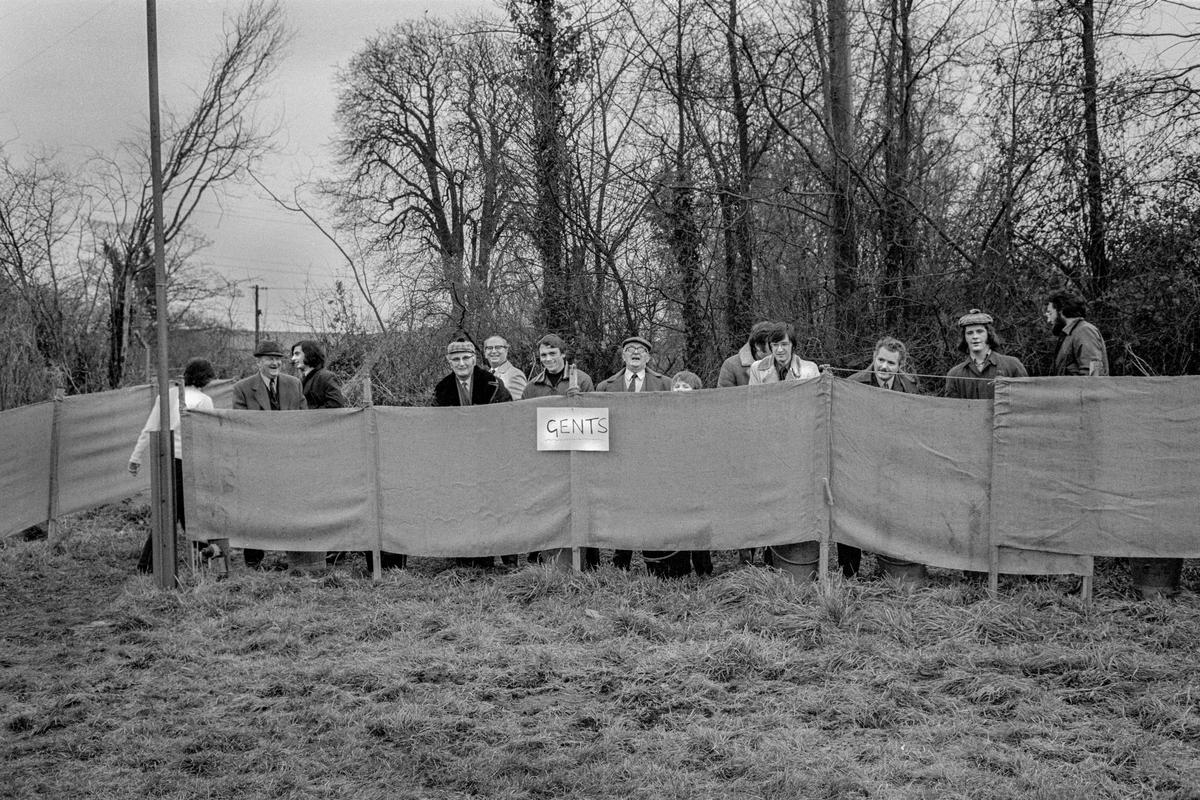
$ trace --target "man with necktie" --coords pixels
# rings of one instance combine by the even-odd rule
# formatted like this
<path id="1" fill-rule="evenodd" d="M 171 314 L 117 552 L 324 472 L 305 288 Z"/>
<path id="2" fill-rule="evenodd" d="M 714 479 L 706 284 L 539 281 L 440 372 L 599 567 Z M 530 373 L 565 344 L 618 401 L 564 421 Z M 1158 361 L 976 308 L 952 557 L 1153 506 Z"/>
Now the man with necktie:
<path id="1" fill-rule="evenodd" d="M 647 339 L 635 335 L 623 339 L 620 354 L 625 367 L 596 386 L 597 392 L 671 392 L 671 378 L 647 368 L 652 351 L 652 345 Z M 685 575 L 690 569 L 690 552 L 644 551 L 643 555 L 649 573 L 661 576 L 675 575 L 681 571 Z M 627 570 L 631 567 L 632 550 L 614 550 L 613 565 L 619 569 Z"/>
<path id="2" fill-rule="evenodd" d="M 446 358 L 452 371 L 434 387 L 434 405 L 444 407 L 483 405 L 512 401 L 512 397 L 503 380 L 498 376 L 478 366 L 476 348 L 472 342 L 464 338 L 458 338 L 447 345 Z M 457 558 L 456 563 L 461 566 L 473 566 L 484 569 L 494 566 L 494 556 L 471 558 Z M 504 555 L 502 560 L 506 565 L 515 566 L 518 561 L 517 555 Z"/>
<path id="3" fill-rule="evenodd" d="M 275 341 L 267 340 L 260 343 L 253 354 L 259 366 L 256 372 L 234 384 L 232 391 L 232 409 L 239 410 L 292 411 L 306 409 L 307 405 L 304 396 L 301 381 L 297 378 L 281 372 L 285 352 L 282 345 Z M 264 550 L 245 547 L 243 554 L 246 566 L 252 569 L 263 569 Z"/>

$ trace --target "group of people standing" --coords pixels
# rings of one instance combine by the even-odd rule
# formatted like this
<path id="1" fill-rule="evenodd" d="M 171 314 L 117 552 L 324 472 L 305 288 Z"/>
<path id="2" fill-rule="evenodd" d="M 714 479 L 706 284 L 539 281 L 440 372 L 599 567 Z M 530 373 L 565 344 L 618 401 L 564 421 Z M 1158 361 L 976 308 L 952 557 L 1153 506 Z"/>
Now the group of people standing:
<path id="1" fill-rule="evenodd" d="M 546 334 L 536 342 L 539 368 L 529 376 L 510 362 L 508 340 L 493 334 L 483 342 L 484 365 L 479 363 L 476 345 L 464 336 L 448 343 L 445 356 L 451 372 L 433 386 L 434 405 L 445 407 L 479 405 L 550 396 L 572 396 L 585 392 L 641 392 L 688 391 L 703 388 L 698 375 L 684 370 L 669 377 L 648 367 L 654 349 L 649 339 L 635 335 L 623 339 L 619 352 L 624 367 L 598 384 L 571 361 L 566 343 L 557 334 Z M 281 371 L 287 354 L 277 341 L 264 341 L 254 349 L 259 369 L 233 386 L 233 409 L 275 411 L 345 407 L 347 403 L 334 375 L 326 369 L 323 349 L 313 340 L 294 343 L 289 355 L 299 378 Z M 744 345 L 721 364 L 717 388 L 816 378 L 822 368 L 798 355 L 794 327 L 782 322 L 764 321 L 754 324 Z M 958 318 L 959 348 L 967 357 L 945 375 L 945 394 L 952 398 L 991 399 L 996 377 L 1028 377 L 1021 360 L 1001 352 L 994 317 L 976 308 Z M 1044 319 L 1061 338 L 1055 360 L 1055 375 L 1108 375 L 1108 362 L 1104 340 L 1097 328 L 1085 320 L 1086 305 L 1081 295 L 1058 291 L 1047 298 Z M 876 341 L 870 365 L 848 379 L 885 390 L 914 393 L 919 389 L 916 377 L 906 369 L 909 351 L 901 340 L 888 336 Z M 648 572 L 664 577 L 711 574 L 712 560 L 708 551 L 642 552 Z M 200 390 L 216 376 L 205 359 L 191 359 L 184 371 L 183 404 L 190 409 L 212 408 L 212 400 Z M 174 434 L 178 523 L 184 525 L 178 389 L 171 389 L 171 422 Z M 136 476 L 147 447 L 150 431 L 158 429 L 157 402 L 130 458 L 129 471 Z M 838 558 L 843 573 L 850 578 L 859 572 L 862 551 L 839 543 Z M 265 570 L 263 550 L 248 548 L 243 551 L 247 568 Z M 380 568 L 404 568 L 406 555 L 382 551 Z M 600 566 L 600 550 L 584 547 L 581 563 L 586 570 Z M 619 569 L 631 569 L 632 550 L 615 550 L 612 563 Z M 458 559 L 460 565 L 484 567 L 494 564 L 493 557 Z M 529 561 L 561 559 L 563 553 L 529 553 Z M 148 539 L 138 568 L 150 570 L 150 543 Z M 754 551 L 748 548 L 739 552 L 743 563 L 753 563 Z M 517 564 L 517 555 L 502 556 L 507 565 Z M 373 568 L 372 553 L 366 553 L 368 571 Z M 330 554 L 331 562 L 348 554 Z M 770 564 L 769 547 L 762 557 Z"/>

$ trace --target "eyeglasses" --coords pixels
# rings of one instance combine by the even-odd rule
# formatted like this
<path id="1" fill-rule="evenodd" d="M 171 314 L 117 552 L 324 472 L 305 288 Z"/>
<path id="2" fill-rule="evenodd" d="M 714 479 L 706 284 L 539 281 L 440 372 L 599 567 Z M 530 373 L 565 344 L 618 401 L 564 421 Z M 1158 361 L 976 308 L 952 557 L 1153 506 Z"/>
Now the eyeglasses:
<path id="1" fill-rule="evenodd" d="M 649 352 L 644 346 L 636 345 L 630 345 L 623 348 L 624 352 L 634 354 L 645 354 Z"/>
<path id="2" fill-rule="evenodd" d="M 496 346 L 485 346 L 484 349 L 485 351 L 490 350 L 505 350 L 509 347 L 501 345 Z"/>

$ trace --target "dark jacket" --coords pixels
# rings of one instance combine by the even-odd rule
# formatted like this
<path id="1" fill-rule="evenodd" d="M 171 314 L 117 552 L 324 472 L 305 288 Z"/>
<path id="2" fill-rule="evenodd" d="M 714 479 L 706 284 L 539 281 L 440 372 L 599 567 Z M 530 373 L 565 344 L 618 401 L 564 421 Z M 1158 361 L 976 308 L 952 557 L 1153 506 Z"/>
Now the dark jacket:
<path id="1" fill-rule="evenodd" d="M 918 386 L 915 377 L 909 374 L 901 372 L 895 375 L 892 382 L 891 390 L 914 394 L 918 393 Z M 872 386 L 878 386 L 875 377 L 875 371 L 871 368 L 867 368 L 849 376 L 848 380 L 859 382 Z"/>
<path id="2" fill-rule="evenodd" d="M 327 369 L 318 369 L 310 372 L 302 378 L 303 391 L 308 409 L 335 408 L 342 408 L 348 405 L 335 377 Z"/>
<path id="3" fill-rule="evenodd" d="M 473 369 L 471 393 L 473 406 L 512 401 L 511 395 L 500 378 L 476 365 Z M 434 391 L 434 405 L 442 407 L 460 406 L 456 375 L 452 372 L 436 384 Z"/>
<path id="4" fill-rule="evenodd" d="M 659 391 L 671 391 L 671 379 L 648 368 L 644 370 L 644 383 L 640 390 L 644 392 Z M 598 392 L 627 392 L 627 375 L 624 368 L 614 375 L 602 381 L 594 388 Z"/>
<path id="5" fill-rule="evenodd" d="M 254 374 L 237 382 L 232 389 L 233 398 L 232 409 L 259 410 L 271 410 L 268 391 L 260 374 L 257 370 Z M 300 380 L 290 375 L 279 374 L 276 388 L 281 411 L 306 409 L 307 405 L 303 394 Z"/>

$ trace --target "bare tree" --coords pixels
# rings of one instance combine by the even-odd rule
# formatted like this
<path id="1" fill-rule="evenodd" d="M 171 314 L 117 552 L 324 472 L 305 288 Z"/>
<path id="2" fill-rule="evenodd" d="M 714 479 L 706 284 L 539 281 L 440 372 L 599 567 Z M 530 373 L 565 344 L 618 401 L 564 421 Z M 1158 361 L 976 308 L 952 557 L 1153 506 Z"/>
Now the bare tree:
<path id="1" fill-rule="evenodd" d="M 32 369 L 57 373 L 77 392 L 91 388 L 91 375 L 98 355 L 91 345 L 103 308 L 101 281 L 90 253 L 91 242 L 84 218 L 87 212 L 87 196 L 82 186 L 48 156 L 35 156 L 22 166 L 0 150 L 0 292 L 7 310 L 5 327 L 13 331 L 28 331 L 21 344 L 39 363 L 29 365 Z M 5 399 L 7 405 L 43 398 L 17 394 Z M 36 376 L 23 378 L 25 384 L 41 382 Z M 17 353 L 8 351 L 11 368 Z M 8 390 L 20 390 L 15 383 Z"/>
<path id="2" fill-rule="evenodd" d="M 413 289 L 423 293 L 462 327 L 491 315 L 498 274 L 492 270 L 500 258 L 502 242 L 512 225 L 512 148 L 523 114 L 513 86 L 512 67 L 505 43 L 482 21 L 459 28 L 429 19 L 406 23 L 369 40 L 340 75 L 338 155 L 343 176 L 327 185 L 327 195 L 336 197 L 343 228 L 360 231 L 377 254 L 388 254 L 380 267 L 400 280 L 414 280 Z"/>
<path id="3" fill-rule="evenodd" d="M 163 161 L 164 237 L 167 248 L 174 247 L 202 199 L 224 184 L 246 178 L 249 168 L 269 150 L 275 131 L 256 117 L 257 106 L 290 38 L 279 0 L 252 0 L 233 18 L 227 19 L 223 44 L 191 109 L 184 114 L 164 113 L 163 140 L 166 152 Z M 103 256 L 110 274 L 109 313 L 109 383 L 115 387 L 123 381 L 132 317 L 141 305 L 147 327 L 154 321 L 153 292 L 138 294 L 137 288 L 152 284 L 152 200 L 148 154 L 142 144 L 127 144 L 123 158 L 100 158 L 105 177 L 97 192 L 106 205 L 106 214 L 95 216 Z"/>

